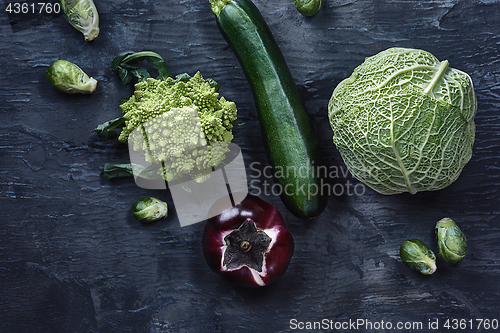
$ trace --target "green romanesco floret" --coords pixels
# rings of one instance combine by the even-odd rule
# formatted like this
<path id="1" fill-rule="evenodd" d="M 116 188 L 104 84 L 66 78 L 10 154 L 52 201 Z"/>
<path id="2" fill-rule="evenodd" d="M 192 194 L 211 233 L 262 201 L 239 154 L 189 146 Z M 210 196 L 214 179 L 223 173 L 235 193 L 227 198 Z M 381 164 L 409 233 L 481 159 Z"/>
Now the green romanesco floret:
<path id="1" fill-rule="evenodd" d="M 125 118 L 125 126 L 119 138 L 120 141 L 132 144 L 134 150 L 143 152 L 146 162 L 153 164 L 162 163 L 161 172 L 165 180 L 170 181 L 186 176 L 201 181 L 207 178 L 213 167 L 217 166 L 224 160 L 229 144 L 233 138 L 232 131 L 232 123 L 236 118 L 236 107 L 234 103 L 218 97 L 218 93 L 203 78 L 199 72 L 186 82 L 180 81 L 175 82 L 172 78 L 162 81 L 151 79 L 135 84 L 135 91 L 132 97 L 120 106 Z"/>

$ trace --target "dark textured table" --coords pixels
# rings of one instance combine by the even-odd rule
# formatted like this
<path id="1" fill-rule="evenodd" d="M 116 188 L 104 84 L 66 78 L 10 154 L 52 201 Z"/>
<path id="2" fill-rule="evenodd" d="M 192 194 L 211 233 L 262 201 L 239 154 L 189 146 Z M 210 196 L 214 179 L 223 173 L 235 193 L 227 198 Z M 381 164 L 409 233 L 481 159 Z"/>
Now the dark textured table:
<path id="1" fill-rule="evenodd" d="M 477 133 L 473 156 L 456 182 L 442 191 L 384 196 L 366 188 L 357 195 L 331 195 L 326 210 L 316 220 L 302 221 L 290 215 L 278 197 L 266 195 L 258 185 L 249 188 L 279 208 L 296 240 L 296 249 L 288 270 L 276 283 L 256 291 L 235 287 L 208 269 L 201 252 L 201 238 L 204 222 L 180 228 L 169 192 L 141 189 L 130 179 L 107 181 L 98 176 L 105 162 L 127 163 L 128 147 L 116 141 L 101 143 L 92 131 L 97 124 L 120 116 L 119 103 L 130 96 L 134 88 L 122 85 L 108 67 L 113 56 L 125 50 L 152 50 L 163 56 L 174 74 L 199 71 L 221 84 L 220 94 L 237 103 L 238 115 L 234 142 L 242 148 L 249 181 L 263 179 L 249 166 L 255 162 L 267 165 L 251 91 L 239 64 L 219 32 L 207 1 L 96 0 L 101 20 L 101 34 L 90 44 L 59 15 L 25 17 L 0 14 L 1 101 L 0 109 L 0 332 L 295 332 L 300 325 L 325 320 L 345 332 L 366 332 L 370 321 L 374 332 L 396 331 L 397 322 L 404 324 L 404 332 L 430 331 L 437 322 L 440 332 L 490 332 L 500 318 L 500 143 L 500 0 L 326 0 L 323 9 L 313 18 L 302 17 L 295 9 L 292 0 L 255 1 L 270 27 L 286 59 L 316 129 L 328 164 L 345 171 L 345 167 L 333 143 L 327 116 L 327 103 L 335 86 L 368 56 L 393 46 L 423 48 L 472 76 L 478 98 Z M 469 241 L 469 253 L 456 268 L 439 261 L 437 273 L 427 277 L 406 267 L 399 259 L 399 246 L 406 238 L 420 238 L 435 250 L 433 229 L 435 222 L 446 215 L 457 220 Z M 93 96 L 67 96 L 53 89 L 43 77 L 48 66 L 57 59 L 67 59 L 77 64 L 100 82 Z M 170 203 L 171 212 L 168 219 L 146 226 L 135 221 L 131 213 L 131 204 L 142 196 L 155 196 Z M 339 173 L 337 181 L 353 191 L 360 182 Z M 307 332 L 335 332 L 324 326 Z"/>

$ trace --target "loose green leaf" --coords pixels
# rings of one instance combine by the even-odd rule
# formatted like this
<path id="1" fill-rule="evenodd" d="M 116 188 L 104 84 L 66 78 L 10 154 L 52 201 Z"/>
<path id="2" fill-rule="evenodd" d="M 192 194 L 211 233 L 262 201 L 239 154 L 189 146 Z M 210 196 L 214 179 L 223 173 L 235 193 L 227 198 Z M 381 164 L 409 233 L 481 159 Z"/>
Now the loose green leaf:
<path id="1" fill-rule="evenodd" d="M 206 81 L 208 82 L 211 87 L 215 88 L 215 91 L 218 91 L 220 89 L 220 85 L 214 80 L 210 78 L 209 77 Z"/>
<path id="2" fill-rule="evenodd" d="M 148 71 L 144 68 L 137 68 L 130 71 L 138 80 L 140 82 L 144 81 L 149 78 L 151 77 Z"/>
<path id="3" fill-rule="evenodd" d="M 106 180 L 110 180 L 116 178 L 132 177 L 134 175 L 141 178 L 151 180 L 158 179 L 161 177 L 158 172 L 158 167 L 156 166 L 145 167 L 141 165 L 135 164 L 136 165 L 128 164 L 116 164 L 106 163 L 103 171 L 100 175 Z"/>
<path id="4" fill-rule="evenodd" d="M 190 80 L 191 78 L 191 76 L 187 73 L 184 73 L 176 75 L 175 79 L 172 83 L 174 84 L 178 82 L 186 82 Z"/>
<path id="5" fill-rule="evenodd" d="M 161 80 L 167 80 L 165 79 L 172 76 L 165 62 L 161 56 L 154 52 L 148 51 L 138 52 L 138 53 L 131 51 L 127 51 L 119 54 L 112 60 L 110 68 L 121 80 L 124 85 L 130 83 L 133 77 L 137 78 L 139 82 L 145 81 L 146 79 L 151 77 L 150 73 L 148 72 L 146 68 L 138 66 L 139 62 L 146 61 L 158 70 L 159 75 L 156 79 Z"/>
<path id="6" fill-rule="evenodd" d="M 125 124 L 125 118 L 121 117 L 106 122 L 97 126 L 94 130 L 97 134 L 98 138 L 102 141 L 106 141 L 118 138 L 119 134 L 119 133 L 114 130 L 120 128 L 122 128 Z"/>
<path id="7" fill-rule="evenodd" d="M 159 73 L 158 80 L 166 80 L 167 78 L 172 76 L 170 72 L 168 67 L 162 57 L 156 53 L 149 51 L 145 51 L 126 56 L 128 57 L 122 60 L 125 64 L 129 64 L 133 65 L 145 60 L 146 61 L 157 69 Z"/>
<path id="8" fill-rule="evenodd" d="M 116 178 L 129 177 L 133 176 L 133 172 L 131 164 L 116 164 L 106 163 L 103 171 L 100 175 L 106 180 L 108 180 Z"/>
<path id="9" fill-rule="evenodd" d="M 124 85 L 128 84 L 134 77 L 134 75 L 127 70 L 128 69 L 122 67 L 121 65 L 124 59 L 128 56 L 135 53 L 135 52 L 131 51 L 127 51 L 119 54 L 115 56 L 110 65 L 110 69 L 118 76 Z"/>
<path id="10" fill-rule="evenodd" d="M 173 85 L 179 82 L 188 82 L 192 77 L 187 73 L 184 73 L 176 75 L 174 80 L 169 83 Z M 220 89 L 220 85 L 214 80 L 210 78 L 208 78 L 205 80 L 210 86 L 210 87 L 214 88 L 216 92 Z"/>

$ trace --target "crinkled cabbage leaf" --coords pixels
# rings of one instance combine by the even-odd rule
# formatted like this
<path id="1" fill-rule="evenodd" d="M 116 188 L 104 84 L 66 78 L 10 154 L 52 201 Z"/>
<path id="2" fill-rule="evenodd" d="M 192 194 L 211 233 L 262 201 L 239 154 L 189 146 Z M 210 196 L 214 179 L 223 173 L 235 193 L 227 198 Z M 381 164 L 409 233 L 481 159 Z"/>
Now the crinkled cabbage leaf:
<path id="1" fill-rule="evenodd" d="M 333 141 L 352 175 L 376 191 L 383 194 L 440 190 L 455 182 L 464 166 L 471 158 L 475 134 L 474 116 L 477 110 L 477 103 L 471 78 L 464 72 L 449 67 L 448 61 L 440 61 L 430 53 L 422 50 L 402 48 L 391 48 L 367 58 L 363 64 L 356 68 L 351 76 L 343 81 L 335 88 L 329 103 L 329 120 L 334 133 Z"/>

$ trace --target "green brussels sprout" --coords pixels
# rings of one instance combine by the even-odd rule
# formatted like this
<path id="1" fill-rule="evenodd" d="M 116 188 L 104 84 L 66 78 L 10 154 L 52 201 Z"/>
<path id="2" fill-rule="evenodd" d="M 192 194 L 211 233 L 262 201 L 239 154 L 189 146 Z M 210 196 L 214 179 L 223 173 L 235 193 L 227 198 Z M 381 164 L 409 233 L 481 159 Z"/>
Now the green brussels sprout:
<path id="1" fill-rule="evenodd" d="M 464 234 L 456 224 L 454 221 L 449 218 L 444 218 L 436 223 L 435 229 L 440 257 L 445 261 L 451 264 L 456 264 L 462 260 L 465 257 L 467 249 L 467 241 Z"/>
<path id="2" fill-rule="evenodd" d="M 436 256 L 425 243 L 417 239 L 411 239 L 404 242 L 403 243 L 400 248 L 400 256 L 402 260 L 407 266 L 420 272 L 425 275 L 429 275 L 435 272 L 437 268 L 436 263 Z"/>
<path id="3" fill-rule="evenodd" d="M 159 220 L 166 217 L 168 212 L 168 208 L 167 203 L 152 197 L 146 197 L 138 200 L 134 203 L 132 208 L 133 214 L 136 220 L 143 223 L 152 222 Z"/>
<path id="4" fill-rule="evenodd" d="M 93 41 L 98 35 L 100 30 L 99 27 L 99 16 L 93 0 L 60 0 L 62 10 L 65 18 L 70 24 L 84 35 L 86 41 Z"/>
<path id="5" fill-rule="evenodd" d="M 56 89 L 65 93 L 72 94 L 80 93 L 83 94 L 91 94 L 96 89 L 97 83 L 95 79 L 90 77 L 81 69 L 77 65 L 65 60 L 56 60 L 47 70 L 45 76 L 48 82 Z"/>
<path id="6" fill-rule="evenodd" d="M 321 8 L 322 4 L 322 0 L 294 0 L 294 3 L 297 10 L 303 15 L 308 16 L 312 16 L 316 14 Z"/>

